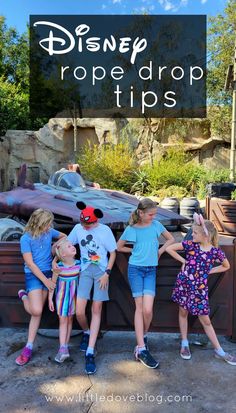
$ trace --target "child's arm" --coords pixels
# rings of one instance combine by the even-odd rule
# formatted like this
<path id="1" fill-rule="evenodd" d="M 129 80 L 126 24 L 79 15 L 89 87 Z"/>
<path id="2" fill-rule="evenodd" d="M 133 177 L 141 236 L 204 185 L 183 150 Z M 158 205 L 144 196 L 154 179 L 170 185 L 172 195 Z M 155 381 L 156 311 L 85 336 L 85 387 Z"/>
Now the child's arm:
<path id="1" fill-rule="evenodd" d="M 127 242 L 126 240 L 122 240 L 120 239 L 117 243 L 117 251 L 121 252 L 130 253 L 132 252 L 132 247 L 125 247 L 125 245 Z"/>
<path id="2" fill-rule="evenodd" d="M 36 277 L 39 278 L 48 289 L 50 291 L 54 291 L 55 285 L 55 284 L 52 280 L 47 278 L 35 263 L 34 263 L 32 255 L 30 252 L 28 252 L 23 254 L 23 258 L 27 266 Z"/>
<path id="3" fill-rule="evenodd" d="M 176 243 L 171 245 L 166 248 L 166 252 L 168 253 L 175 259 L 182 263 L 182 265 L 181 269 L 183 270 L 185 265 L 186 260 L 176 252 L 184 249 L 182 243 Z"/>
<path id="4" fill-rule="evenodd" d="M 54 306 L 53 299 L 54 291 L 50 291 L 48 295 L 48 304 L 50 311 L 54 312 Z M 58 276 L 59 275 L 54 272 L 53 271 L 52 281 L 56 284 Z"/>
<path id="5" fill-rule="evenodd" d="M 218 273 L 225 272 L 230 269 L 230 264 L 228 260 L 226 259 L 225 258 L 221 265 L 217 266 L 213 268 L 209 271 L 209 274 L 214 274 Z"/>
<path id="6" fill-rule="evenodd" d="M 100 288 L 102 289 L 106 289 L 108 285 L 109 278 L 109 274 L 105 271 L 105 273 L 101 276 L 99 280 L 100 284 Z M 116 256 L 116 251 L 114 251 L 109 253 L 110 255 L 109 260 L 107 266 L 107 270 L 111 271 L 112 268 L 114 264 Z"/>
<path id="7" fill-rule="evenodd" d="M 57 241 L 53 243 L 52 248 L 52 253 L 53 257 L 55 255 L 55 251 L 57 246 L 58 241 L 63 238 L 66 237 L 67 237 L 67 235 L 63 233 L 59 232 L 59 234 L 57 238 Z"/>
<path id="8" fill-rule="evenodd" d="M 65 233 L 59 232 L 59 234 L 57 238 L 58 240 L 62 238 L 67 237 L 67 235 Z"/>
<path id="9" fill-rule="evenodd" d="M 165 231 L 161 234 L 166 240 L 166 241 L 160 249 L 159 248 L 158 254 L 158 258 L 160 258 L 160 257 L 166 250 L 169 246 L 175 242 L 175 240 L 171 233 L 167 231 Z"/>

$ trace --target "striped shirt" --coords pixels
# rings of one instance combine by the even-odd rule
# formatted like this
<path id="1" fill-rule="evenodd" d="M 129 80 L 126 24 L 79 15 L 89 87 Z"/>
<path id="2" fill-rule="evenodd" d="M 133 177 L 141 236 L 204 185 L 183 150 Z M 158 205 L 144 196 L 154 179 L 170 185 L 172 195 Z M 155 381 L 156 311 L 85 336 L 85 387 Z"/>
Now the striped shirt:
<path id="1" fill-rule="evenodd" d="M 78 277 L 79 274 L 81 269 L 80 264 L 80 260 L 75 260 L 74 264 L 69 266 L 67 266 L 62 262 L 61 261 L 57 264 L 60 268 L 60 273 L 58 277 L 62 279 L 70 279 L 70 280 Z"/>

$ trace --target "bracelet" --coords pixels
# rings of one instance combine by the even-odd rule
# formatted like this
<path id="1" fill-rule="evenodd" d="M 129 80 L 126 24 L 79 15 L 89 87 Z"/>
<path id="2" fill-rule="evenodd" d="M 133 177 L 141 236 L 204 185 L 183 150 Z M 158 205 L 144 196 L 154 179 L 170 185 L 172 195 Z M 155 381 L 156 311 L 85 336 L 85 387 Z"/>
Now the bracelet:
<path id="1" fill-rule="evenodd" d="M 111 271 L 111 269 L 107 268 L 105 271 L 110 277 Z"/>

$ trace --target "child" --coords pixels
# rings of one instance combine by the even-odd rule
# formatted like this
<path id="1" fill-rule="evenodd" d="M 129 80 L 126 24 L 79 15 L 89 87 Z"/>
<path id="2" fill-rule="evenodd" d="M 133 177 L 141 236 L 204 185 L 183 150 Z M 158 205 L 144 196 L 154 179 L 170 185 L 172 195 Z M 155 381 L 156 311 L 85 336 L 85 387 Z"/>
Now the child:
<path id="1" fill-rule="evenodd" d="M 87 206 L 82 202 L 77 202 L 77 207 L 81 210 L 80 219 L 80 223 L 75 226 L 67 238 L 74 244 L 79 244 L 81 255 L 81 273 L 77 292 L 76 313 L 77 319 L 84 332 L 82 338 L 80 345 L 80 350 L 85 351 L 85 373 L 92 374 L 96 372 L 96 368 L 94 356 L 94 349 L 100 327 L 102 307 L 103 301 L 109 301 L 108 291 L 109 277 L 115 260 L 116 254 L 116 242 L 111 230 L 108 226 L 99 223 L 98 218 L 102 218 L 103 214 L 100 209 L 95 209 L 91 206 Z M 87 302 L 90 298 L 90 293 L 92 286 L 94 287 L 92 307 L 92 315 L 90 329 L 85 312 Z M 107 256 L 109 252 L 109 261 Z"/>
<path id="2" fill-rule="evenodd" d="M 169 246 L 166 251 L 174 258 L 182 263 L 181 271 L 177 276 L 175 287 L 172 296 L 172 300 L 179 304 L 179 322 L 182 341 L 181 343 L 180 356 L 187 360 L 191 358 L 191 355 L 187 338 L 188 318 L 188 314 L 197 315 L 206 333 L 214 348 L 216 357 L 226 361 L 228 364 L 236 365 L 236 358 L 225 352 L 221 347 L 217 338 L 209 317 L 210 311 L 208 297 L 208 288 L 207 283 L 208 275 L 225 272 L 231 267 L 223 251 L 217 247 L 218 243 L 218 235 L 216 229 L 211 221 L 204 220 L 202 216 L 194 213 L 193 236 L 193 241 L 185 241 Z M 184 250 L 186 254 L 186 258 L 181 257 L 176 251 Z M 220 262 L 220 265 L 213 267 L 215 262 Z"/>
<path id="3" fill-rule="evenodd" d="M 71 333 L 73 320 L 73 315 L 75 314 L 77 286 L 78 282 L 78 275 L 80 271 L 80 261 L 75 260 L 76 248 L 70 243 L 66 237 L 65 237 L 58 241 L 55 250 L 57 257 L 60 261 L 58 265 L 60 268 L 60 273 L 58 274 L 53 273 L 52 281 L 56 282 L 56 303 L 57 313 L 59 317 L 59 335 L 60 347 L 55 359 L 56 362 L 61 363 L 70 356 L 68 349 L 68 345 Z M 54 291 L 50 291 L 48 299 L 50 311 L 54 311 L 53 296 Z"/>
<path id="4" fill-rule="evenodd" d="M 134 353 L 136 360 L 140 361 L 146 366 L 150 368 L 156 368 L 159 364 L 150 354 L 147 343 L 147 335 L 151 322 L 153 314 L 153 305 L 156 292 L 156 275 L 158 260 L 167 247 L 175 241 L 171 235 L 160 222 L 154 220 L 157 212 L 157 204 L 148 198 L 145 198 L 139 202 L 136 210 L 132 214 L 128 225 L 117 244 L 117 250 L 123 252 L 131 253 L 128 266 L 128 277 L 130 285 L 135 302 L 136 307 L 135 312 L 134 323 L 137 342 Z M 164 244 L 158 251 L 159 245 L 158 239 L 161 233 L 166 240 Z M 124 246 L 127 242 L 133 244 L 133 248 Z"/>
<path id="5" fill-rule="evenodd" d="M 33 345 L 41 319 L 43 307 L 49 291 L 53 291 L 55 287 L 55 283 L 51 279 L 52 276 L 51 267 L 52 262 L 51 249 L 52 238 L 63 238 L 65 234 L 51 228 L 54 217 L 50 210 L 42 209 L 37 209 L 32 214 L 25 228 L 25 234 L 20 238 L 21 251 L 25 263 L 24 268 L 25 274 L 26 290 L 19 290 L 18 295 L 20 299 L 22 299 L 25 310 L 31 315 L 29 326 L 28 340 L 26 345 L 16 360 L 16 364 L 21 366 L 27 363 L 32 356 Z"/>

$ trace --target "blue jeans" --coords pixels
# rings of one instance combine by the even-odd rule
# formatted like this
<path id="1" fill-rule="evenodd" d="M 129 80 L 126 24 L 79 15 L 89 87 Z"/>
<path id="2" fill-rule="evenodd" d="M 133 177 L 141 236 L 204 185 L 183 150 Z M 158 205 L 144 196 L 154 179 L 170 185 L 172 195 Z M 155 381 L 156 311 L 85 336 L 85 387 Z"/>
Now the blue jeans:
<path id="1" fill-rule="evenodd" d="M 157 266 L 138 266 L 130 264 L 128 266 L 128 278 L 130 285 L 133 298 L 146 295 L 156 296 L 156 272 Z"/>
<path id="2" fill-rule="evenodd" d="M 33 290 L 38 290 L 36 289 L 44 290 L 48 290 L 41 280 L 32 273 L 31 272 L 29 273 L 25 273 L 25 279 L 26 289 L 27 293 Z M 42 271 L 44 275 L 48 278 L 51 278 L 52 276 L 52 271 L 50 270 L 46 270 L 48 271 Z"/>

